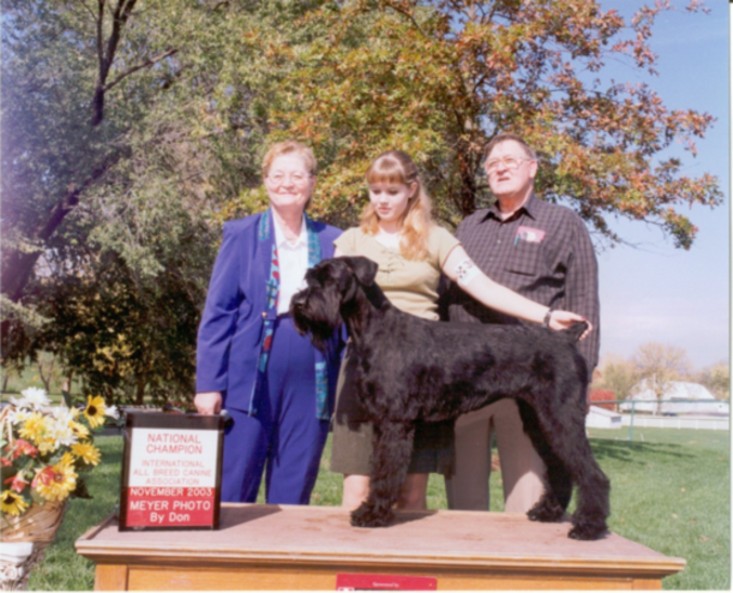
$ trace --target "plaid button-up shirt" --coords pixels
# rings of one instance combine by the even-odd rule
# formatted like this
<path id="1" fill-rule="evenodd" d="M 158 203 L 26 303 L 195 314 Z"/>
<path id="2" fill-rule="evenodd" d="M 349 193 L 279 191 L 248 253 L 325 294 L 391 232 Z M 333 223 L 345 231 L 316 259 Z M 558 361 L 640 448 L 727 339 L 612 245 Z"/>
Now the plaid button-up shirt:
<path id="1" fill-rule="evenodd" d="M 479 210 L 466 218 L 459 226 L 456 234 L 471 259 L 492 279 L 541 304 L 582 314 L 591 321 L 595 330 L 578 346 L 591 371 L 597 365 L 600 340 L 600 310 L 598 292 L 597 260 L 589 234 L 581 218 L 570 209 L 543 201 L 532 195 L 524 206 L 506 220 L 502 220 L 497 206 Z M 451 321 L 468 321 L 488 323 L 520 323 L 516 319 L 486 308 L 452 284 L 447 295 L 449 317 Z"/>

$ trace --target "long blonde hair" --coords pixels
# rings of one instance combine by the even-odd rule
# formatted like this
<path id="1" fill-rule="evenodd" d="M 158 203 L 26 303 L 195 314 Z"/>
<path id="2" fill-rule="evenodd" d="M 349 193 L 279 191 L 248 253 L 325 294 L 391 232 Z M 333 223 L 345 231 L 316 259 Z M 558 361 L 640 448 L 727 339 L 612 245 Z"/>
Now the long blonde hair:
<path id="1" fill-rule="evenodd" d="M 426 259 L 428 252 L 428 237 L 432 223 L 430 198 L 425 190 L 416 165 L 408 154 L 399 150 L 390 150 L 379 155 L 371 164 L 366 173 L 366 182 L 370 185 L 380 183 L 398 183 L 406 185 L 417 184 L 417 189 L 409 199 L 407 208 L 403 217 L 400 244 L 400 253 L 406 258 L 412 260 Z M 374 207 L 370 202 L 361 215 L 360 227 L 366 234 L 377 235 L 379 218 Z"/>

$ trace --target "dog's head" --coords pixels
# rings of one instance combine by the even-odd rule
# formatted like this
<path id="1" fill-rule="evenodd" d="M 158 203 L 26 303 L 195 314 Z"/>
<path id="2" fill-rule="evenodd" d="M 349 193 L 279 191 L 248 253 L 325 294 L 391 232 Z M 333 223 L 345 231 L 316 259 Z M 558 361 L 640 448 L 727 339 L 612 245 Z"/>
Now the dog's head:
<path id="1" fill-rule="evenodd" d="M 307 287 L 294 295 L 291 302 L 290 311 L 297 329 L 301 332 L 310 334 L 314 345 L 322 349 L 344 319 L 344 305 L 354 302 L 360 290 L 373 284 L 378 268 L 376 263 L 364 257 L 339 257 L 320 262 L 306 273 L 305 279 Z"/>

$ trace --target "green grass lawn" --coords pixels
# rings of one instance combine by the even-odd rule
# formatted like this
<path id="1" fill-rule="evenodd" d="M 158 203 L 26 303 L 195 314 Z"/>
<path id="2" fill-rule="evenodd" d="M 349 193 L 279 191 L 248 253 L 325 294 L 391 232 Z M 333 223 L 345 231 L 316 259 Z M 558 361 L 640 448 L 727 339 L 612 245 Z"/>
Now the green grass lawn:
<path id="1" fill-rule="evenodd" d="M 670 556 L 686 558 L 687 566 L 684 572 L 665 579 L 664 587 L 670 589 L 730 589 L 730 434 L 726 431 L 655 429 L 635 430 L 633 443 L 627 443 L 625 435 L 613 430 L 591 430 L 593 450 L 599 463 L 612 480 L 610 527 L 614 532 Z"/>
<path id="2" fill-rule="evenodd" d="M 635 429 L 633 443 L 627 442 L 625 430 L 591 430 L 592 444 L 596 457 L 612 483 L 610 527 L 614 532 L 670 556 L 686 558 L 687 566 L 683 572 L 663 580 L 664 589 L 730 590 L 730 452 L 729 433 L 720 431 L 690 430 Z M 118 437 L 99 437 L 95 440 L 103 451 L 103 463 L 88 477 L 93 500 L 72 500 L 54 544 L 48 548 L 44 561 L 33 571 L 29 583 L 29 590 L 89 590 L 93 588 L 93 565 L 74 552 L 74 542 L 80 535 L 112 512 L 118 502 L 122 440 Z M 330 449 L 326 449 L 311 503 L 319 505 L 340 505 L 341 476 L 328 471 Z M 447 508 L 441 479 L 431 475 L 428 496 L 429 508 Z M 492 510 L 502 511 L 501 481 L 492 479 Z"/>

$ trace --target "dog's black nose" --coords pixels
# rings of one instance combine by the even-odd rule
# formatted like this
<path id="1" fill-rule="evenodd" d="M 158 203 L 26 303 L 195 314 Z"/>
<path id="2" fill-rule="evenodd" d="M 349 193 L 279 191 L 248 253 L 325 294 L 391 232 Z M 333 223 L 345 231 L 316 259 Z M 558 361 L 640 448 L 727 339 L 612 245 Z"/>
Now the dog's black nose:
<path id="1" fill-rule="evenodd" d="M 294 294 L 291 300 L 289 309 L 291 316 L 296 317 L 301 312 L 304 307 L 306 303 L 307 297 L 304 290 L 302 290 Z"/>
<path id="2" fill-rule="evenodd" d="M 306 299 L 306 295 L 304 289 L 294 294 L 291 300 L 291 307 L 296 306 L 301 306 L 305 303 Z"/>

